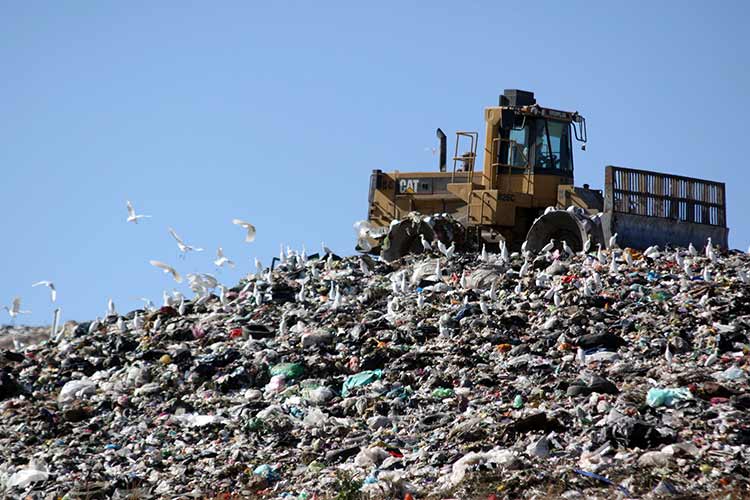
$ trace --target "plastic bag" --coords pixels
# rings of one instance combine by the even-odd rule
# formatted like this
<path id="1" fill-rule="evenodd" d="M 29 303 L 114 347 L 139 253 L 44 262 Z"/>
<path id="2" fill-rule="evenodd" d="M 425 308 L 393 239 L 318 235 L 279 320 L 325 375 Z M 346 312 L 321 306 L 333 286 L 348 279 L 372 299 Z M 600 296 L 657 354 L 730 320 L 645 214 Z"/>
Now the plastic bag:
<path id="1" fill-rule="evenodd" d="M 367 385 L 378 380 L 382 377 L 382 369 L 377 369 L 375 370 L 364 371 L 347 377 L 343 385 L 341 393 L 343 397 L 347 397 L 349 393 L 350 389 Z"/>
<path id="2" fill-rule="evenodd" d="M 658 388 L 652 388 L 647 392 L 646 402 L 650 407 L 673 406 L 678 401 L 688 399 L 692 399 L 692 395 L 688 388 L 666 388 L 662 389 Z"/>

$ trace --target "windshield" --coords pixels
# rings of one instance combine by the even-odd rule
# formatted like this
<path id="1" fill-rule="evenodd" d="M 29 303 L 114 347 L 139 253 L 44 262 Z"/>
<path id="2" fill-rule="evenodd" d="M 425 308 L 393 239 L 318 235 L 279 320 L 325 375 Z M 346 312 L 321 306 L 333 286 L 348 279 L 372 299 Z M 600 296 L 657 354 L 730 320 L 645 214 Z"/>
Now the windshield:
<path id="1" fill-rule="evenodd" d="M 569 125 L 567 122 L 539 119 L 536 124 L 535 145 L 536 156 L 535 169 L 550 170 L 572 170 L 571 146 L 569 129 Z"/>

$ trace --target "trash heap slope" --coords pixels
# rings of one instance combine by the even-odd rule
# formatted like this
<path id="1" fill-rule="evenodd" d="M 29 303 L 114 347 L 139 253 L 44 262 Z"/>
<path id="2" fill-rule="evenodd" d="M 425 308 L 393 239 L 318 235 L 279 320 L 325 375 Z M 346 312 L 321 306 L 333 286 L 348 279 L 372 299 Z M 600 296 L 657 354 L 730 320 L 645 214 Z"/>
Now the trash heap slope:
<path id="1" fill-rule="evenodd" d="M 687 250 L 652 251 L 648 257 L 628 250 L 566 257 L 558 253 L 535 257 L 495 254 L 411 255 L 390 264 L 360 258 L 291 260 L 269 274 L 253 275 L 221 294 L 107 318 L 98 324 L 69 325 L 58 337 L 16 351 L 6 348 L 0 356 L 0 494 L 11 499 L 35 492 L 39 498 L 127 498 L 211 498 L 224 494 L 263 498 L 327 498 L 346 493 L 351 498 L 522 498 L 534 497 L 595 498 L 664 495 L 703 498 L 717 494 L 747 495 L 750 434 L 748 371 L 750 304 L 746 274 L 750 259 L 739 252 L 691 255 Z"/>

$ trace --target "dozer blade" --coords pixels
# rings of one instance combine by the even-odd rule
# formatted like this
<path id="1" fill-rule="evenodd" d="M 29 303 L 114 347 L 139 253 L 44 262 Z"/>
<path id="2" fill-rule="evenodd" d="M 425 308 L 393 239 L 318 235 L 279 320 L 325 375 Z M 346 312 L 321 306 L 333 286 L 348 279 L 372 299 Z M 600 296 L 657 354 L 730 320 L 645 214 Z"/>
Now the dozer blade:
<path id="1" fill-rule="evenodd" d="M 401 220 L 395 220 L 391 223 L 389 228 L 375 228 L 359 223 L 355 227 L 359 232 L 357 251 L 373 253 L 379 252 L 382 259 L 388 262 L 396 260 L 410 253 L 419 253 L 424 251 L 420 235 L 423 235 L 425 240 L 432 242 L 437 239 L 448 245 L 455 243 L 457 249 L 463 249 L 465 242 L 465 230 L 463 225 L 448 215 L 443 214 L 427 216 L 423 216 L 417 212 L 413 212 Z"/>
<path id="2" fill-rule="evenodd" d="M 602 226 L 606 240 L 616 232 L 618 246 L 643 249 L 653 245 L 686 247 L 691 243 L 698 248 L 704 247 L 710 237 L 713 244 L 724 248 L 728 246 L 728 229 L 726 225 L 726 203 L 724 183 L 641 170 L 607 166 L 605 173 L 605 199 Z"/>

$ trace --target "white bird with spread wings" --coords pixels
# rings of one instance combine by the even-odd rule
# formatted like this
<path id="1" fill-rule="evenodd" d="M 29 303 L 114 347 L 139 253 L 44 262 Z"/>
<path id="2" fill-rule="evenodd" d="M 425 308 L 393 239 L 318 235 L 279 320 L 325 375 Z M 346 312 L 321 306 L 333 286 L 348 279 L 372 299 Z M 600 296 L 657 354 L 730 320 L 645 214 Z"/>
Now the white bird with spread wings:
<path id="1" fill-rule="evenodd" d="M 168 229 L 170 234 L 176 241 L 182 256 L 184 258 L 187 253 L 191 251 L 195 251 L 198 252 L 203 251 L 203 248 L 194 247 L 185 243 L 176 233 L 173 228 L 169 227 Z"/>
<path id="2" fill-rule="evenodd" d="M 232 220 L 232 223 L 246 229 L 247 233 L 245 239 L 246 242 L 253 242 L 255 238 L 256 234 L 256 228 L 250 223 L 236 218 Z"/>
<path id="3" fill-rule="evenodd" d="M 45 286 L 49 288 L 51 296 L 51 300 L 53 303 L 56 302 L 56 296 L 57 294 L 56 289 L 54 284 L 50 281 L 43 280 L 33 284 L 32 287 L 41 286 Z"/>
<path id="4" fill-rule="evenodd" d="M 144 215 L 136 214 L 135 210 L 133 206 L 130 201 L 126 200 L 127 207 L 128 213 L 127 222 L 132 222 L 137 224 L 139 219 L 148 218 L 152 217 L 149 215 Z"/>
<path id="5" fill-rule="evenodd" d="M 162 262 L 154 260 L 150 260 L 149 263 L 157 268 L 162 269 L 165 274 L 170 273 L 175 280 L 178 284 L 183 280 L 180 274 L 172 267 Z"/>
<path id="6" fill-rule="evenodd" d="M 217 259 L 213 263 L 219 268 L 224 266 L 225 264 L 231 267 L 235 266 L 234 262 L 224 255 L 222 247 L 218 247 L 217 254 Z"/>
<path id="7" fill-rule="evenodd" d="M 10 308 L 6 306 L 2 306 L 8 313 L 13 320 L 14 318 L 20 314 L 30 314 L 32 311 L 22 310 L 20 309 L 21 301 L 20 297 L 15 297 Z"/>

